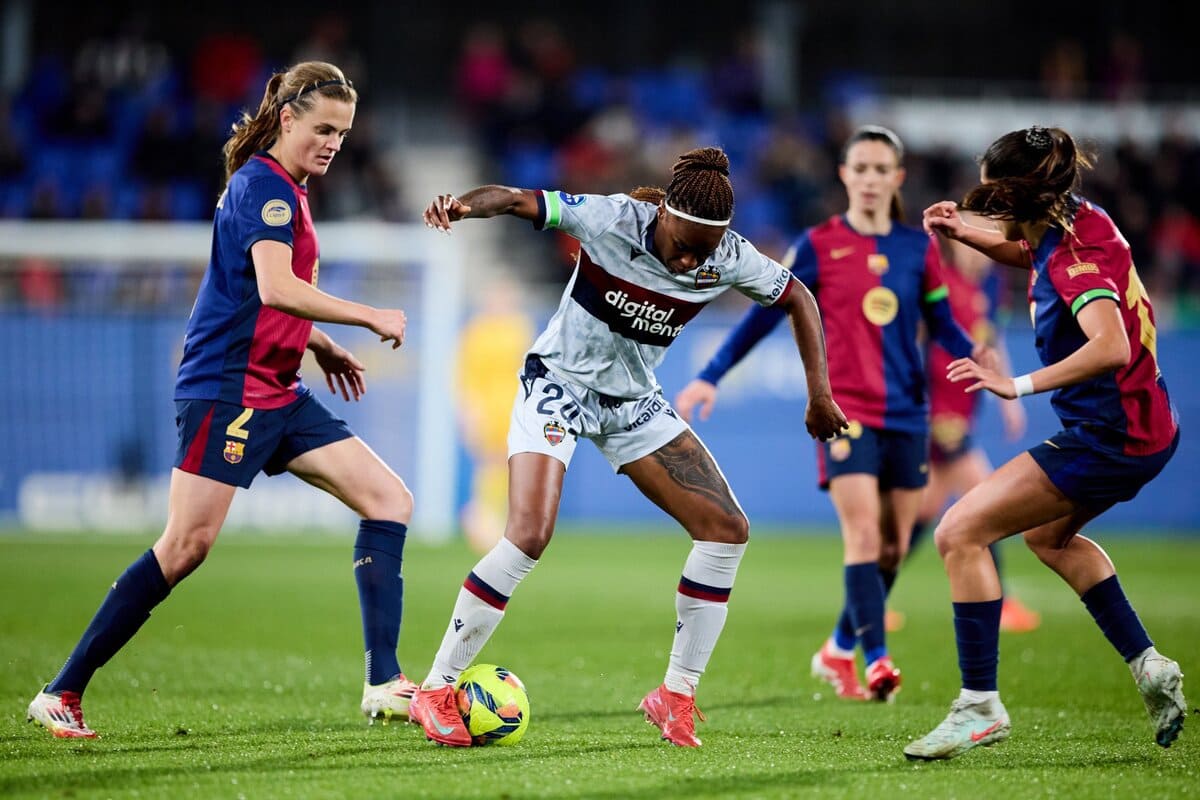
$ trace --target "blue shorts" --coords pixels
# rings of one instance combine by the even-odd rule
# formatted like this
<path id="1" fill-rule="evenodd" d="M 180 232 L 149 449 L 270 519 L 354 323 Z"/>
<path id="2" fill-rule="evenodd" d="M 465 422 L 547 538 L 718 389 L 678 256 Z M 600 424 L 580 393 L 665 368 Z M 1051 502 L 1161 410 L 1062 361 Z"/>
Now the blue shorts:
<path id="1" fill-rule="evenodd" d="M 928 482 L 928 436 L 922 434 L 867 428 L 856 422 L 852 422 L 848 431 L 830 441 L 817 443 L 819 487 L 826 491 L 832 478 L 850 474 L 870 474 L 878 477 L 879 490 L 900 489 L 920 489 Z"/>
<path id="2" fill-rule="evenodd" d="M 1071 428 L 1062 431 L 1027 451 L 1055 486 L 1070 500 L 1082 507 L 1104 510 L 1116 503 L 1131 500 L 1144 485 L 1157 476 L 1173 455 L 1179 443 L 1178 431 L 1170 446 L 1159 452 L 1148 456 L 1130 456 L 1111 449 L 1097 446 L 1092 440 L 1083 438 L 1077 429 Z"/>
<path id="3" fill-rule="evenodd" d="M 270 476 L 284 472 L 289 462 L 306 452 L 355 435 L 348 426 L 309 392 L 286 406 L 276 409 L 250 409 L 214 400 L 176 400 L 179 441 L 174 466 L 185 472 L 200 475 L 230 485 L 248 488 L 260 469 Z"/>

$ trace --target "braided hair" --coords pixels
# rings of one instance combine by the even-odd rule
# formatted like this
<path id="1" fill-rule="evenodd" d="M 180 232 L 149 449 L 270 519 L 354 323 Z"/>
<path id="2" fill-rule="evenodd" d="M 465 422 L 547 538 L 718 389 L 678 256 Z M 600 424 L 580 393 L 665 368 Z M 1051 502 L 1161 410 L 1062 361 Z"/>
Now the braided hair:
<path id="1" fill-rule="evenodd" d="M 679 157 L 672 169 L 672 178 L 665 192 L 665 201 L 675 209 L 707 220 L 725 220 L 732 218 L 734 203 L 734 193 L 729 177 L 730 162 L 722 149 L 715 147 L 705 147 L 692 150 Z"/>
<path id="2" fill-rule="evenodd" d="M 1005 134 L 991 144 L 979 161 L 988 181 L 967 192 L 961 204 L 962 208 L 988 216 L 1023 223 L 1051 222 L 1072 233 L 1075 204 L 1072 195 L 1078 188 L 1083 170 L 1093 167 L 1094 156 L 1080 148 L 1064 129 L 1035 126 Z"/>

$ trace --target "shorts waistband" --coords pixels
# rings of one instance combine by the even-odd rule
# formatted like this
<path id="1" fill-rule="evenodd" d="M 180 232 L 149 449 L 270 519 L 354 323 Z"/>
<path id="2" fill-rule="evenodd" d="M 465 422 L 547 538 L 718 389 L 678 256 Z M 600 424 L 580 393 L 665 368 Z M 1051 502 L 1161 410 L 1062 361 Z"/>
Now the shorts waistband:
<path id="1" fill-rule="evenodd" d="M 529 380 L 546 377 L 550 372 L 539 356 L 535 354 L 527 354 L 522 376 L 524 380 Z M 599 392 L 594 392 L 601 407 L 614 410 L 630 400 L 610 396 Z"/>

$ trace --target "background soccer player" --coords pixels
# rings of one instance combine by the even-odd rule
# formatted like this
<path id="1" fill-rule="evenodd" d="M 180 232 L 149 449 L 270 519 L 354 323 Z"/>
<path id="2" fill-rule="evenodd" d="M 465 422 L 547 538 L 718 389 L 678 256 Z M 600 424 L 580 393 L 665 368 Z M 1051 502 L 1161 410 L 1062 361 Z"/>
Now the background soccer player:
<path id="1" fill-rule="evenodd" d="M 792 320 L 810 391 L 806 422 L 810 434 L 823 439 L 839 432 L 846 422 L 830 393 L 819 314 L 811 294 L 783 268 L 728 228 L 735 204 L 727 157 L 719 148 L 701 148 L 684 154 L 673 167 L 673 178 L 658 204 L 623 195 L 602 196 L 484 186 L 457 198 L 442 194 L 424 211 L 426 224 L 448 232 L 456 220 L 509 214 L 533 222 L 538 229 L 560 229 L 581 242 L 578 264 L 557 311 L 528 354 L 513 409 L 509 432 L 509 512 L 504 539 L 477 563 L 463 585 L 430 672 L 412 701 L 412 717 L 433 741 L 464 747 L 472 742 L 457 710 L 453 684 L 494 632 L 517 585 L 535 566 L 553 535 L 565 472 L 580 438 L 592 439 L 613 467 L 684 527 L 694 541 L 676 591 L 676 632 L 663 685 L 648 693 L 639 707 L 672 744 L 699 747 L 694 728 L 695 690 L 726 620 L 728 599 L 749 536 L 749 523 L 709 452 L 663 397 L 653 372 L 684 325 L 716 296 L 733 287 L 762 304 L 779 306 Z"/>
<path id="2" fill-rule="evenodd" d="M 1031 270 L 1029 293 L 1041 369 L 1012 379 L 966 358 L 950 363 L 947 377 L 973 392 L 985 389 L 1005 399 L 1052 390 L 1051 403 L 1065 429 L 1006 463 L 950 508 L 934 535 L 950 581 L 962 688 L 947 717 L 931 733 L 907 745 L 904 752 L 911 759 L 943 759 L 1008 738 L 1011 725 L 997 689 L 998 635 L 1002 591 L 988 545 L 1022 531 L 1029 547 L 1077 592 L 1107 638 L 1129 665 L 1155 729 L 1155 742 L 1167 748 L 1182 730 L 1185 710 L 1180 667 L 1158 653 L 1125 595 L 1108 556 L 1096 543 L 1078 533 L 1087 523 L 1118 502 L 1129 500 L 1162 470 L 1177 448 L 1180 432 L 1156 356 L 1154 313 L 1132 260 L 1129 244 L 1105 212 L 1076 194 L 1081 170 L 1093 164 L 1065 130 L 1034 127 L 1007 133 L 991 144 L 981 160 L 981 183 L 965 196 L 961 208 L 995 219 L 1000 231 L 967 225 L 954 202 L 939 202 L 924 211 L 924 227 L 973 246 L 996 261 Z"/>
<path id="3" fill-rule="evenodd" d="M 890 129 L 867 125 L 853 133 L 843 148 L 839 174 L 848 194 L 848 211 L 802 233 L 785 260 L 795 275 L 813 290 L 820 308 L 829 348 L 830 377 L 835 399 L 851 421 L 847 432 L 817 446 L 819 481 L 828 490 L 839 519 L 844 545 L 845 605 L 833 633 L 812 660 L 813 674 L 832 684 L 841 698 L 890 700 L 902 679 L 887 651 L 884 617 L 885 601 L 906 551 L 927 479 L 928 409 L 917 325 L 925 319 L 934 339 L 957 356 L 972 354 L 973 344 L 951 316 L 936 243 L 920 230 L 904 225 L 899 191 L 905 177 L 902 143 Z M 701 420 L 707 419 L 716 400 L 718 381 L 776 326 L 782 315 L 770 308 L 750 310 L 702 372 L 677 395 L 674 403 L 687 420 L 698 405 Z M 855 644 L 861 644 L 867 665 L 866 691 L 859 680 L 855 663 Z"/>
<path id="4" fill-rule="evenodd" d="M 307 179 L 325 174 L 352 126 L 358 96 L 339 68 L 323 62 L 304 62 L 271 77 L 255 117 L 243 116 L 224 147 L 227 185 L 216 206 L 211 259 L 190 317 L 175 391 L 179 443 L 170 488 L 167 525 L 159 540 L 118 578 L 57 677 L 29 704 L 28 715 L 59 737 L 95 737 L 83 720 L 80 699 L 94 673 L 125 645 L 175 586 L 202 563 L 216 539 L 238 487 L 248 488 L 260 470 L 272 475 L 287 471 L 338 498 L 362 517 L 353 556 L 366 644 L 366 679 L 361 708 L 370 717 L 406 716 L 414 685 L 405 679 L 395 657 L 404 595 L 400 564 L 413 500 L 404 482 L 310 392 L 298 372 L 305 348 L 312 351 L 331 391 L 357 401 L 366 389 L 362 364 L 312 323 L 318 321 L 367 327 L 395 349 L 403 342 L 406 320 L 402 310 L 379 309 L 333 297 L 317 289 L 319 247 L 307 203 Z"/>

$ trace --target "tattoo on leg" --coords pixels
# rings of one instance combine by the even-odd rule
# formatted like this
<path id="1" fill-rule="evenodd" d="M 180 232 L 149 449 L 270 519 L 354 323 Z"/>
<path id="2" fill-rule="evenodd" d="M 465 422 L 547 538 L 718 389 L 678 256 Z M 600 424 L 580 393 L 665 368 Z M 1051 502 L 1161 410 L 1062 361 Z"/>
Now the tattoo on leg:
<path id="1" fill-rule="evenodd" d="M 698 494 L 715 502 L 722 510 L 731 515 L 742 515 L 731 494 L 728 485 L 708 453 L 690 433 L 686 431 L 651 455 L 663 467 L 674 482 L 686 490 Z"/>

